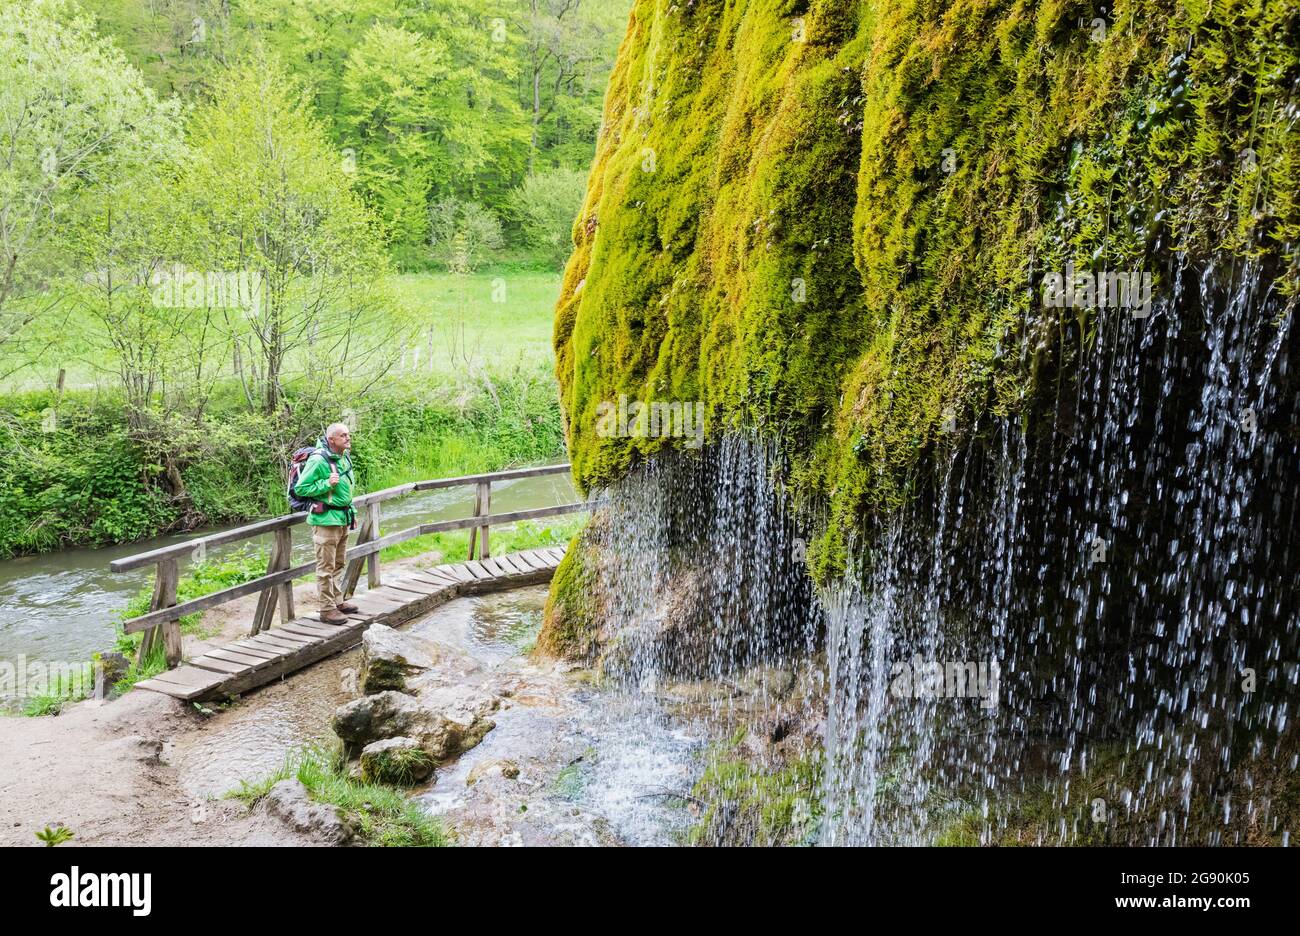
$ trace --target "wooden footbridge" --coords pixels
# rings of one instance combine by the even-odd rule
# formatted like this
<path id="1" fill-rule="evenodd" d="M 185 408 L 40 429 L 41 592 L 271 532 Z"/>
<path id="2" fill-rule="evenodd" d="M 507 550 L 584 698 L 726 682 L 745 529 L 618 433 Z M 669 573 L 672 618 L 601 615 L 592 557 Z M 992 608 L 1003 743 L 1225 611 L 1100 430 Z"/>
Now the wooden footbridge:
<path id="1" fill-rule="evenodd" d="M 348 549 L 342 589 L 358 607 L 346 624 L 323 623 L 317 613 L 295 614 L 292 581 L 315 573 L 315 561 L 291 568 L 292 529 L 307 519 L 301 512 L 255 523 L 113 561 L 110 571 L 123 572 L 153 564 L 157 567 L 150 612 L 124 622 L 126 633 L 143 632 L 141 658 L 162 643 L 169 669 L 135 685 L 185 700 L 201 701 L 235 696 L 354 646 L 370 623 L 394 625 L 419 617 L 451 598 L 547 582 L 565 553 L 562 547 L 542 548 L 493 557 L 489 548 L 489 527 L 588 510 L 585 501 L 499 514 L 490 514 L 492 483 L 569 472 L 569 464 L 563 464 L 409 483 L 356 498 L 353 503 L 361 519 L 355 544 Z M 177 603 L 179 564 L 183 557 L 203 558 L 208 548 L 269 534 L 273 536 L 267 573 L 257 579 L 192 600 Z M 260 595 L 245 637 L 182 664 L 181 617 L 253 594 Z M 477 489 L 473 517 L 426 523 L 381 536 L 380 503 L 412 493 L 470 485 Z M 471 530 L 468 560 L 381 577 L 380 550 L 419 536 L 463 529 Z M 367 591 L 356 594 L 363 564 L 367 571 Z"/>

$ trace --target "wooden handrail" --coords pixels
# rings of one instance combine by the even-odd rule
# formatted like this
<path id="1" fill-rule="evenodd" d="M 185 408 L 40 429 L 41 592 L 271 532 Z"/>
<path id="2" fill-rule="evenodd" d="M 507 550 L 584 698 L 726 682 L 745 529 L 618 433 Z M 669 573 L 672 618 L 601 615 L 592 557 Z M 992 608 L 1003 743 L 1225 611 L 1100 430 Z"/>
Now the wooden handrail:
<path id="1" fill-rule="evenodd" d="M 498 514 L 432 522 L 419 525 L 350 547 L 346 553 L 346 562 L 361 559 L 419 536 L 488 525 L 498 525 L 589 510 L 596 502 L 575 502 L 567 504 Z M 280 585 L 312 572 L 315 567 L 315 560 L 297 567 L 269 574 L 229 588 L 127 620 L 123 625 L 125 633 L 135 633 L 178 619 L 187 614 L 209 609 L 223 603 Z"/>
<path id="2" fill-rule="evenodd" d="M 197 549 L 226 544 L 261 535 L 305 522 L 307 515 L 304 511 L 254 523 L 111 561 L 109 567 L 111 572 L 120 573 L 171 558 L 179 558 Z M 503 481 L 564 473 L 570 470 L 570 463 L 515 469 L 500 472 L 408 483 L 357 497 L 353 501 L 353 507 L 358 508 L 415 492 L 488 482 Z"/>
<path id="3" fill-rule="evenodd" d="M 125 633 L 145 632 L 139 654 L 144 657 L 162 638 L 169 668 L 180 662 L 182 647 L 178 621 L 183 616 L 255 593 L 261 593 L 250 633 L 268 629 L 278 607 L 282 621 L 294 618 L 292 581 L 315 570 L 315 561 L 291 568 L 291 528 L 307 519 L 305 511 L 256 522 L 109 562 L 111 572 L 119 573 L 155 563 L 157 569 L 150 612 L 123 622 Z M 471 559 L 475 548 L 474 535 L 481 535 L 480 558 L 488 557 L 488 527 L 497 525 L 588 510 L 593 505 L 582 502 L 491 515 L 488 508 L 490 483 L 569 472 L 568 463 L 407 483 L 354 498 L 353 507 L 365 510 L 356 543 L 346 551 L 342 588 L 349 596 L 356 587 L 363 563 L 367 566 L 369 587 L 380 586 L 379 552 L 386 548 L 426 534 L 472 528 Z M 214 546 L 236 542 L 269 533 L 276 535 L 265 576 L 185 602 L 177 603 L 178 560 L 181 556 Z M 473 517 L 426 523 L 380 536 L 380 502 L 412 493 L 474 484 L 478 490 Z"/>

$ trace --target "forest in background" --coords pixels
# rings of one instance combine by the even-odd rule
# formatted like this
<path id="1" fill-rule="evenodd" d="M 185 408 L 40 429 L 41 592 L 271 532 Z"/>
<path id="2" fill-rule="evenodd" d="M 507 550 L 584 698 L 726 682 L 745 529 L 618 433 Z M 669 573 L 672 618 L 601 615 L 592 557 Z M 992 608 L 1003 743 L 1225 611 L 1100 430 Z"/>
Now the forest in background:
<path id="1" fill-rule="evenodd" d="M 626 20 L 626 9 L 584 0 L 358 0 L 157 0 L 0 0 L 0 343 L 0 441 L 11 458 L 0 483 L 0 556 L 115 542 L 284 511 L 284 460 L 340 415 L 354 424 L 362 486 L 563 456 L 563 441 L 549 345 L 549 319 L 600 123 L 602 91 Z"/>

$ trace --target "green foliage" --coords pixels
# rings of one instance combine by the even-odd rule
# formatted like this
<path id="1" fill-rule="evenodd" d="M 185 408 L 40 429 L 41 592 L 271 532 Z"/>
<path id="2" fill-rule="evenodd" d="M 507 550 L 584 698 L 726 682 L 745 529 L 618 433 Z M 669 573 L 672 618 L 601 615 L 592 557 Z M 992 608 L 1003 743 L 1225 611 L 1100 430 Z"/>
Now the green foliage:
<path id="1" fill-rule="evenodd" d="M 354 824 L 363 843 L 372 846 L 395 847 L 438 847 L 451 845 L 450 838 L 439 821 L 428 814 L 419 803 L 409 800 L 400 792 L 383 785 L 367 783 L 350 778 L 341 750 L 310 749 L 290 757 L 278 771 L 256 782 L 241 781 L 239 788 L 227 794 L 251 807 L 268 794 L 273 786 L 281 780 L 295 778 L 303 784 L 315 802 L 341 807 L 346 819 Z"/>
<path id="2" fill-rule="evenodd" d="M 144 659 L 139 659 L 138 650 L 143 634 L 126 635 L 119 632 L 116 646 L 117 650 L 131 657 L 131 663 L 125 675 L 113 686 L 113 692 L 119 696 L 129 691 L 137 683 L 150 678 L 168 669 L 165 654 L 165 645 L 160 641 L 156 642 Z"/>
<path id="3" fill-rule="evenodd" d="M 174 522 L 175 514 L 162 493 L 141 483 L 141 460 L 120 417 L 110 412 L 64 401 L 57 422 L 51 422 L 48 414 L 53 401 L 49 395 L 35 394 L 10 399 L 2 410 L 11 415 L 9 421 L 0 421 L 0 443 L 7 455 L 6 471 L 0 474 L 0 556 L 52 550 L 73 543 L 97 545 L 139 539 Z"/>
<path id="4" fill-rule="evenodd" d="M 84 200 L 100 203 L 172 145 L 180 112 L 179 102 L 160 103 L 117 48 L 95 34 L 91 22 L 66 0 L 3 0 L 0 4 L 0 257 L 0 345 L 5 354 L 0 376 L 27 355 L 38 355 L 42 348 L 28 341 L 30 325 L 60 313 L 58 298 L 46 292 L 51 279 L 78 278 L 84 268 L 75 266 L 69 248 L 81 226 L 68 216 Z"/>
<path id="5" fill-rule="evenodd" d="M 81 701 L 88 697 L 95 684 L 95 678 L 93 664 L 86 663 L 79 666 L 78 671 L 67 673 L 69 679 L 68 683 L 63 682 L 64 672 L 53 667 L 52 683 L 43 694 L 25 698 L 21 713 L 24 717 L 38 717 L 60 715 L 65 705 Z"/>
<path id="6" fill-rule="evenodd" d="M 575 218 L 580 210 L 586 189 L 586 173 L 574 169 L 560 168 L 531 175 L 511 194 L 510 207 L 515 217 L 519 218 L 525 242 L 560 265 L 572 251 L 572 230 Z"/>
<path id="7" fill-rule="evenodd" d="M 404 269 L 418 268 L 429 204 L 447 196 L 472 199 L 499 213 L 506 208 L 508 195 L 531 172 L 557 166 L 583 170 L 591 161 L 605 86 L 617 44 L 626 28 L 629 2 L 584 0 L 321 0 L 308 4 L 292 0 L 176 0 L 143 6 L 126 0 L 81 0 L 97 18 L 100 32 L 117 41 L 157 91 L 198 99 L 225 65 L 251 55 L 276 58 L 305 89 L 335 151 L 352 155 L 358 187 L 389 233 L 394 257 Z"/>
<path id="8" fill-rule="evenodd" d="M 691 793 L 705 804 L 698 821 L 688 835 L 692 845 L 740 845 L 761 847 L 815 844 L 822 813 L 822 768 L 820 755 L 807 755 L 785 764 L 766 767 L 754 764 L 739 752 L 745 729 L 740 729 L 733 738 L 710 751 L 706 769 Z"/>
<path id="9" fill-rule="evenodd" d="M 543 624 L 535 645 L 536 652 L 553 657 L 590 663 L 595 657 L 601 616 L 600 609 L 592 606 L 597 592 L 592 586 L 592 578 L 596 573 L 594 548 L 590 543 L 591 527 L 585 526 L 573 536 L 562 560 L 554 573 L 543 613 Z"/>
<path id="10" fill-rule="evenodd" d="M 156 460 L 164 455 L 154 445 L 133 441 L 124 415 L 111 399 L 65 395 L 54 428 L 46 416 L 53 398 L 45 393 L 0 398 L 0 443 L 9 454 L 8 470 L 0 475 L 0 557 L 53 550 L 74 545 L 101 545 L 138 540 L 174 529 L 287 513 L 283 468 L 292 449 L 315 438 L 343 407 L 337 403 L 294 426 L 240 409 L 210 411 L 200 425 L 185 425 L 167 434 L 166 442 L 187 497 L 179 502 L 156 477 Z M 476 387 L 421 390 L 400 384 L 353 402 L 358 427 L 354 452 L 359 485 L 370 491 L 412 480 L 503 469 L 507 466 L 550 461 L 564 454 L 558 405 L 544 373 L 520 372 L 496 379 L 484 373 Z M 227 574 L 251 575 L 258 560 L 241 560 L 234 567 L 200 568 L 201 579 L 186 587 L 215 589 L 241 580 Z M 130 611 L 141 614 L 148 597 L 137 596 Z"/>
<path id="11" fill-rule="evenodd" d="M 475 202 L 444 198 L 433 205 L 429 212 L 429 240 L 433 257 L 451 273 L 465 274 L 474 272 L 505 244 L 500 221 L 493 213 Z"/>
<path id="12" fill-rule="evenodd" d="M 189 129 L 194 155 L 185 181 L 192 213 L 200 219 L 206 269 L 240 270 L 250 276 L 256 292 L 237 318 L 226 316 L 232 342 L 245 348 L 236 370 L 253 403 L 268 415 L 280 411 L 290 379 L 310 376 L 297 387 L 317 402 L 331 384 L 386 366 L 402 326 L 401 307 L 391 302 L 385 285 L 388 268 L 377 223 L 350 185 L 348 171 L 290 75 L 275 60 L 254 58 L 223 71 L 214 82 L 212 101 L 195 110 Z"/>
<path id="13" fill-rule="evenodd" d="M 1025 337 L 1029 271 L 1091 265 L 1161 271 L 1180 253 L 1192 262 L 1252 258 L 1274 265 L 1282 291 L 1296 292 L 1300 136 L 1287 130 L 1285 102 L 1296 84 L 1295 5 L 1134 0 L 1116 6 L 1101 39 L 1076 26 L 1080 11 L 1069 4 L 872 2 L 662 4 L 641 0 L 612 75 L 602 133 L 556 313 L 555 348 L 575 475 L 584 488 L 616 477 L 664 440 L 603 438 L 596 433 L 596 407 L 625 393 L 634 400 L 705 400 L 710 434 L 738 424 L 779 435 L 798 499 L 829 503 L 827 532 L 811 559 L 827 575 L 843 561 L 845 536 L 907 499 L 912 474 L 949 439 L 939 431 L 947 410 L 968 426 L 970 413 L 1025 414 L 1033 400 L 1032 367 L 1000 349 Z M 1049 355 L 1057 339 L 1049 330 L 1029 338 Z"/>
<path id="14" fill-rule="evenodd" d="M 63 825 L 52 827 L 47 826 L 41 831 L 35 833 L 36 838 L 48 847 L 54 847 L 69 841 L 74 838 L 74 832 Z"/>

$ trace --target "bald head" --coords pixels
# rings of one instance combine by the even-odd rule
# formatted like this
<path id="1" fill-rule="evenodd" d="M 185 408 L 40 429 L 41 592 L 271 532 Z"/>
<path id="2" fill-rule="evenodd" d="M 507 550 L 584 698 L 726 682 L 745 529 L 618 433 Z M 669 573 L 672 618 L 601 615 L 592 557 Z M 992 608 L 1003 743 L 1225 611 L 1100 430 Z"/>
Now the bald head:
<path id="1" fill-rule="evenodd" d="M 337 422 L 328 427 L 325 434 L 326 440 L 331 450 L 336 454 L 341 454 L 348 449 L 350 442 L 350 431 L 346 424 Z"/>

